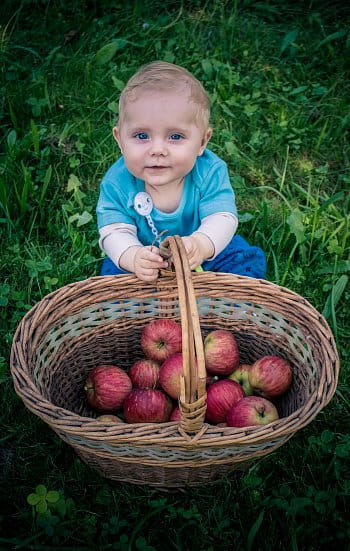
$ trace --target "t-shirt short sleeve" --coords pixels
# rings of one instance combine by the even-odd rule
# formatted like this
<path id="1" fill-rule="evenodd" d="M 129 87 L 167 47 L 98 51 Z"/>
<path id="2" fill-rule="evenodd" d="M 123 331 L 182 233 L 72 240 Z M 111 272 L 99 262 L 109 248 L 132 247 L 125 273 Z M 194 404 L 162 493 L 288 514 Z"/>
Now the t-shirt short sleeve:
<path id="1" fill-rule="evenodd" d="M 206 150 L 203 156 L 199 160 L 197 167 L 196 181 L 199 188 L 200 197 L 199 210 L 200 218 L 202 219 L 207 216 L 220 212 L 229 212 L 237 217 L 237 210 L 235 202 L 235 195 L 229 177 L 227 166 L 225 162 L 210 151 Z"/>
<path id="2" fill-rule="evenodd" d="M 126 168 L 122 157 L 117 162 L 112 165 L 104 177 L 100 185 L 100 192 L 96 210 L 98 227 L 99 229 L 107 225 L 115 223 L 135 224 L 134 210 L 131 208 L 133 199 L 134 178 Z"/>

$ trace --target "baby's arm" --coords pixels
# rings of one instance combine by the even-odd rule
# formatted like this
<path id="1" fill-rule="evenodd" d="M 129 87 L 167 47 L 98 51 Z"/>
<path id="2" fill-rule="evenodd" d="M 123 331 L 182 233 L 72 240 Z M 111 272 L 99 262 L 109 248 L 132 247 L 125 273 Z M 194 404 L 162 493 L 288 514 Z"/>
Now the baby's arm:
<path id="1" fill-rule="evenodd" d="M 153 281 L 157 279 L 160 268 L 166 268 L 168 264 L 160 255 L 159 249 L 154 246 L 143 246 L 137 237 L 137 231 L 136 227 L 130 224 L 118 223 L 105 226 L 100 229 L 100 238 L 99 243 L 101 248 L 117 266 L 126 271 L 134 273 L 140 279 L 144 281 Z"/>
<path id="2" fill-rule="evenodd" d="M 228 212 L 220 212 L 208 216 L 203 219 L 198 229 L 190 236 L 183 237 L 183 241 L 187 252 L 190 266 L 191 269 L 195 269 L 197 266 L 201 265 L 204 260 L 213 259 L 228 245 L 236 231 L 238 224 L 237 217 Z"/>

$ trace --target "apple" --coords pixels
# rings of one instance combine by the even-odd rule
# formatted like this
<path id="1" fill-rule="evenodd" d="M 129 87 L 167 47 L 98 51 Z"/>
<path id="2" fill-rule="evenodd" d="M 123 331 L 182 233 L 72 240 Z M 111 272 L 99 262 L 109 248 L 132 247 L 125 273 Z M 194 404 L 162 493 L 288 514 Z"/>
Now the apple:
<path id="1" fill-rule="evenodd" d="M 144 389 L 136 388 L 129 393 L 124 402 L 123 408 L 125 419 L 127 423 L 160 423 L 169 421 L 173 406 L 170 399 L 163 391 L 155 389 Z"/>
<path id="2" fill-rule="evenodd" d="M 165 360 L 160 367 L 159 377 L 160 385 L 165 392 L 172 398 L 177 399 L 180 397 L 181 388 L 180 383 L 180 378 L 183 373 L 183 356 L 182 352 L 174 354 Z"/>
<path id="3" fill-rule="evenodd" d="M 122 418 L 121 420 L 118 416 L 110 414 L 105 414 L 97 417 L 96 420 L 106 424 L 108 424 L 123 423 Z"/>
<path id="4" fill-rule="evenodd" d="M 144 327 L 141 336 L 141 347 L 147 357 L 156 361 L 162 362 L 169 357 L 174 354 L 182 351 L 182 332 L 181 325 L 171 318 L 161 318 L 153 321 Z"/>
<path id="5" fill-rule="evenodd" d="M 181 417 L 181 411 L 179 406 L 176 406 L 173 410 L 170 416 L 170 421 L 180 421 Z"/>
<path id="6" fill-rule="evenodd" d="M 206 369 L 210 373 L 220 375 L 228 375 L 234 371 L 239 365 L 239 352 L 237 343 L 235 337 L 230 331 L 223 329 L 219 329 L 210 332 L 204 339 L 204 352 Z"/>
<path id="7" fill-rule="evenodd" d="M 148 388 L 156 388 L 159 383 L 159 375 L 160 367 L 158 363 L 153 360 L 149 359 L 142 359 L 135 362 L 130 368 L 128 373 L 134 387 L 147 389 Z"/>
<path id="8" fill-rule="evenodd" d="M 249 373 L 251 366 L 250 364 L 241 364 L 238 368 L 233 371 L 228 377 L 230 379 L 239 383 L 242 387 L 244 391 L 246 396 L 253 394 L 253 390 L 249 382 Z"/>
<path id="9" fill-rule="evenodd" d="M 124 400 L 132 388 L 132 383 L 130 378 L 127 373 L 120 368 L 114 365 L 99 365 L 91 370 L 87 376 L 84 388 L 87 401 L 91 407 L 98 411 L 107 412 L 117 410 L 122 407 Z"/>
<path id="10" fill-rule="evenodd" d="M 268 400 L 260 396 L 246 396 L 241 399 L 232 406 L 227 412 L 226 419 L 228 426 L 237 427 L 242 427 L 258 425 L 266 425 L 278 419 L 279 417 L 276 407 Z"/>
<path id="11" fill-rule="evenodd" d="M 292 380 L 292 370 L 288 361 L 277 355 L 266 355 L 256 360 L 251 367 L 249 374 L 249 381 L 254 393 L 262 396 L 266 398 L 270 398 L 278 396 L 282 394 L 291 386 Z"/>
<path id="12" fill-rule="evenodd" d="M 227 378 L 226 379 L 222 379 L 212 384 L 207 387 L 207 402 L 206 419 L 210 422 L 215 424 L 219 423 L 226 422 L 226 415 L 228 410 L 239 400 L 244 396 L 244 392 L 240 384 Z"/>

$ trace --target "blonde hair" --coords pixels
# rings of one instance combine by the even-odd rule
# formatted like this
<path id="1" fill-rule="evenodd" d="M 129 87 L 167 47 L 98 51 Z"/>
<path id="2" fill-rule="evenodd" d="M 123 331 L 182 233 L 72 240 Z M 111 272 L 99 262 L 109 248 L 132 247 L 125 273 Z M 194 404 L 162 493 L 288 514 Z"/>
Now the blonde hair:
<path id="1" fill-rule="evenodd" d="M 119 103 L 119 124 L 121 123 L 127 102 L 136 100 L 139 90 L 154 90 L 158 91 L 181 90 L 189 90 L 189 100 L 197 105 L 197 120 L 205 129 L 209 127 L 210 111 L 210 100 L 208 94 L 199 80 L 187 70 L 180 66 L 170 63 L 162 61 L 154 61 L 154 62 L 144 65 L 130 78 L 120 96 Z"/>

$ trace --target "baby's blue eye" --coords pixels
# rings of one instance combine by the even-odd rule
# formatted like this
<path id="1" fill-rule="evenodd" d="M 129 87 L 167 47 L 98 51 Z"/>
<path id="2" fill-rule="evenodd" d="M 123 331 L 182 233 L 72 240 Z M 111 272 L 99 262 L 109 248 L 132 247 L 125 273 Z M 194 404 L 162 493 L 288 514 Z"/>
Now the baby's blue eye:
<path id="1" fill-rule="evenodd" d="M 170 136 L 171 140 L 173 140 L 178 141 L 182 139 L 184 137 L 181 134 L 175 133 Z"/>
<path id="2" fill-rule="evenodd" d="M 140 132 L 135 135 L 135 137 L 141 140 L 145 140 L 148 139 L 148 134 L 144 132 Z"/>

